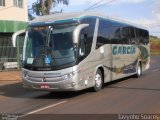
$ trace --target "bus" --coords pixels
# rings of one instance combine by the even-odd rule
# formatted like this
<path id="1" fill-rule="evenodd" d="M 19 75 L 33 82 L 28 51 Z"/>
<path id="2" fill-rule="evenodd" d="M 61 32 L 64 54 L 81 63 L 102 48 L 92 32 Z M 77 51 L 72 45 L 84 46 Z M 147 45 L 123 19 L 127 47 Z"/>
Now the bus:
<path id="1" fill-rule="evenodd" d="M 102 89 L 104 84 L 105 83 L 126 77 L 133 76 L 140 77 L 145 70 L 149 69 L 150 63 L 150 54 L 149 31 L 144 27 L 137 25 L 121 20 L 107 16 L 98 13 L 88 12 L 80 12 L 76 13 L 61 13 L 39 17 L 30 22 L 25 32 L 26 33 L 24 42 L 22 60 L 22 76 L 23 84 L 24 88 L 39 90 L 54 91 L 77 91 L 93 87 L 94 91 L 98 91 Z M 16 41 L 16 36 L 19 35 L 15 33 L 13 39 L 13 44 L 15 47 Z"/>

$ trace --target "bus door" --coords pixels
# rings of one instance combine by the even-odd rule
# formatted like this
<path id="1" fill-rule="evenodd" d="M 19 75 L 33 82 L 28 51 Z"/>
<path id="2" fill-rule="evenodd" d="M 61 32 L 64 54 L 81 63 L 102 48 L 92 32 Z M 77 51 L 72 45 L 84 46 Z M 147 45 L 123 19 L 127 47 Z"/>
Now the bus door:
<path id="1" fill-rule="evenodd" d="M 81 87 L 81 89 L 82 89 L 86 87 L 88 87 L 92 86 L 93 73 L 93 69 L 92 54 L 91 56 L 92 52 L 91 52 L 93 40 L 94 27 L 91 24 L 89 27 L 89 24 L 82 24 L 78 26 L 76 32 L 77 30 L 79 31 L 78 44 L 78 58 L 79 66 L 78 66 L 80 70 L 79 76 L 80 76 L 78 85 L 79 83 Z"/>

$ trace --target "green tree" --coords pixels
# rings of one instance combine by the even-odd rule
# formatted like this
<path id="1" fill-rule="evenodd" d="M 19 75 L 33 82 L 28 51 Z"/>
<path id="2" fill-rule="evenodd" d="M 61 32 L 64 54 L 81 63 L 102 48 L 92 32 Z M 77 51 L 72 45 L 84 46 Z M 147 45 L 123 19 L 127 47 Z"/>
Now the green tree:
<path id="1" fill-rule="evenodd" d="M 37 2 L 33 3 L 32 8 L 34 13 L 36 13 L 36 15 L 43 15 L 41 16 L 46 15 L 52 14 L 50 12 L 51 9 L 61 3 L 65 5 L 68 5 L 69 4 L 69 0 L 37 0 Z"/>

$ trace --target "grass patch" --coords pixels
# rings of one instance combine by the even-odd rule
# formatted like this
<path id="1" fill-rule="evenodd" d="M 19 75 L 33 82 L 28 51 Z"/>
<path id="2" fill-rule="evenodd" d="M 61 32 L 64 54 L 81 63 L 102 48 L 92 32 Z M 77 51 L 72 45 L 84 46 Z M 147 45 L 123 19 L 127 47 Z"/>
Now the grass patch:
<path id="1" fill-rule="evenodd" d="M 150 36 L 150 46 L 151 44 L 150 49 L 151 55 L 160 55 L 160 38 L 154 36 Z"/>
<path id="2" fill-rule="evenodd" d="M 151 51 L 151 55 L 160 55 L 160 49 L 151 49 L 150 53 Z"/>

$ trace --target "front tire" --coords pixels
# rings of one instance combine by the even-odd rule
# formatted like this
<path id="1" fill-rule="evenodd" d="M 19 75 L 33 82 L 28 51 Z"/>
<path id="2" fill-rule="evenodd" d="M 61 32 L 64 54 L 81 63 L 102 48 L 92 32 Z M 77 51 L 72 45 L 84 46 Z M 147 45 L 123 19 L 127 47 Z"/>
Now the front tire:
<path id="1" fill-rule="evenodd" d="M 103 85 L 103 77 L 101 71 L 98 69 L 95 76 L 95 80 L 94 91 L 97 92 L 101 90 Z"/>
<path id="2" fill-rule="evenodd" d="M 136 70 L 136 73 L 135 77 L 137 78 L 141 77 L 142 73 L 142 69 L 141 64 L 142 63 L 138 62 Z"/>

